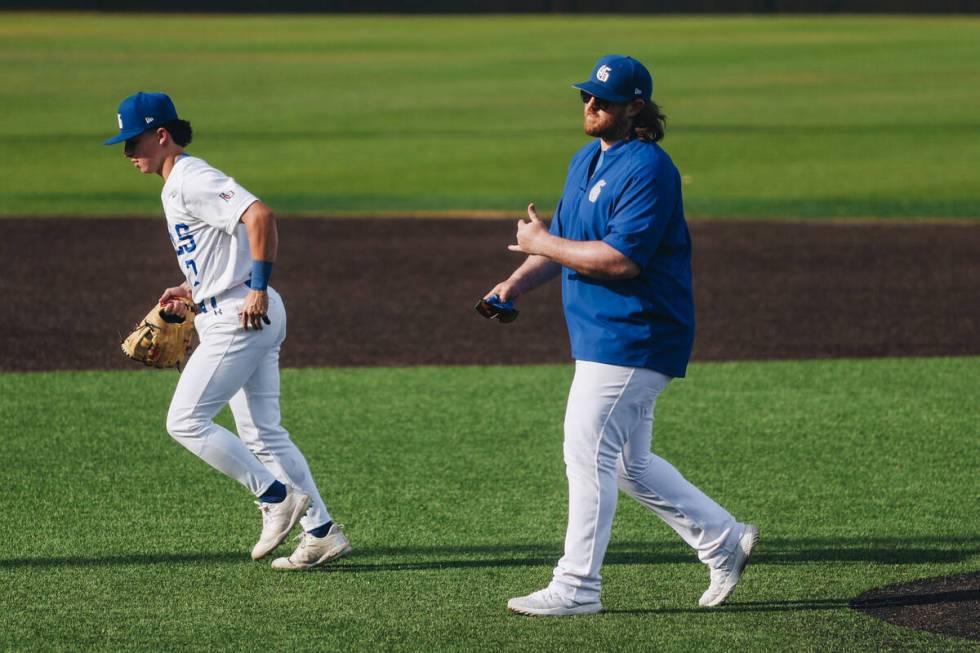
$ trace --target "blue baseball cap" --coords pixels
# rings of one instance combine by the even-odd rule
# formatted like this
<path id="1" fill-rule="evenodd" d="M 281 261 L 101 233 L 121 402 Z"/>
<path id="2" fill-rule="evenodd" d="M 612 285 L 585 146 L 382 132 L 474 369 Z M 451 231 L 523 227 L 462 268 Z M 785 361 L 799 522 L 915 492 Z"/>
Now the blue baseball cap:
<path id="1" fill-rule="evenodd" d="M 650 102 L 653 88 L 652 77 L 646 68 L 638 61 L 630 57 L 621 55 L 608 55 L 599 59 L 593 69 L 589 80 L 572 86 L 599 98 L 612 102 L 627 102 L 638 98 Z"/>
<path id="2" fill-rule="evenodd" d="M 105 141 L 106 145 L 119 143 L 142 134 L 146 130 L 178 118 L 175 107 L 171 99 L 165 93 L 149 93 L 139 92 L 124 99 L 119 106 L 117 117 L 120 130 L 119 134 Z"/>

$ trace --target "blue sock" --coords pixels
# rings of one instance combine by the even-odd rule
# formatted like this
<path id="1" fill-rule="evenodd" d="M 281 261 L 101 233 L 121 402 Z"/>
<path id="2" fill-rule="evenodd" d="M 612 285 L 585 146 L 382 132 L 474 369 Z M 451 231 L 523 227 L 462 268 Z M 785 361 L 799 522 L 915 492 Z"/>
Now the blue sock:
<path id="1" fill-rule="evenodd" d="M 318 527 L 308 531 L 312 535 L 318 538 L 322 538 L 328 534 L 329 530 L 333 523 L 332 521 L 328 521 L 327 523 Z"/>
<path id="2" fill-rule="evenodd" d="M 273 504 L 282 502 L 285 498 L 287 493 L 287 489 L 285 485 L 276 479 L 259 498 L 259 502 Z"/>

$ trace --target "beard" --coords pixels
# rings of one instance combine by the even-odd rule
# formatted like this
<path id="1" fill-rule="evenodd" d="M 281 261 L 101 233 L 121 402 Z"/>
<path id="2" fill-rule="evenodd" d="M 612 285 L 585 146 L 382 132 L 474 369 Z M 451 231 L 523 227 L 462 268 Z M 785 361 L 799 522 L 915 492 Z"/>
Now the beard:
<path id="1" fill-rule="evenodd" d="M 590 136 L 610 141 L 621 140 L 629 133 L 631 121 L 618 113 L 597 112 L 593 113 L 586 111 L 583 122 L 583 128 L 586 134 Z"/>

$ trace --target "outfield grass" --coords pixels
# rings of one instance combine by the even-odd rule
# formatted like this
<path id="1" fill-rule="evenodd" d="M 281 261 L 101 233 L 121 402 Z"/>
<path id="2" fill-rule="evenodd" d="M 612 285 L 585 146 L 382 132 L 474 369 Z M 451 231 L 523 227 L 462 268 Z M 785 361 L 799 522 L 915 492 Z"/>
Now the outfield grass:
<path id="1" fill-rule="evenodd" d="M 114 130 L 118 100 L 137 90 L 168 90 L 198 131 L 192 151 L 226 169 L 282 213 L 402 212 L 484 209 L 520 212 L 530 199 L 547 211 L 555 205 L 570 154 L 586 141 L 580 129 L 580 101 L 568 85 L 585 78 L 598 54 L 628 52 L 652 66 L 656 95 L 670 119 L 666 144 L 685 176 L 686 204 L 690 215 L 717 217 L 906 217 L 980 218 L 980 92 L 976 63 L 980 58 L 980 20 L 972 17 L 410 17 L 0 14 L 0 215 L 159 214 L 159 181 L 139 178 L 115 149 L 99 145 Z"/>
<path id="2" fill-rule="evenodd" d="M 715 364 L 694 364 L 689 379 L 674 383 L 658 403 L 655 449 L 742 519 L 758 521 L 763 532 L 760 549 L 731 605 L 711 612 L 695 608 L 708 574 L 670 529 L 623 496 L 604 573 L 604 615 L 563 620 L 525 619 L 505 613 L 506 598 L 542 587 L 561 550 L 565 513 L 560 424 L 571 367 L 288 370 L 284 373 L 284 421 L 308 457 L 336 519 L 345 523 L 356 553 L 324 573 L 287 574 L 247 559 L 260 519 L 243 488 L 213 471 L 166 436 L 163 418 L 177 375 L 168 372 L 3 374 L 0 379 L 5 511 L 0 526 L 0 650 L 678 650 L 976 650 L 976 643 L 902 629 L 852 612 L 846 601 L 876 585 L 978 569 L 980 550 L 976 447 L 980 358 Z"/>

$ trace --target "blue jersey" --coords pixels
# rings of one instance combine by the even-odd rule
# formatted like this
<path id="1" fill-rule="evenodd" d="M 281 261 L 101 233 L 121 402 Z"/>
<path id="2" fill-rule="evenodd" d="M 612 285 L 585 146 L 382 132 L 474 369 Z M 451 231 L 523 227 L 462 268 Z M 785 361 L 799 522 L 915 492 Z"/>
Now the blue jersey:
<path id="1" fill-rule="evenodd" d="M 551 223 L 551 234 L 576 241 L 604 241 L 637 264 L 641 270 L 636 278 L 620 280 L 597 279 L 564 267 L 562 277 L 563 302 L 573 359 L 651 369 L 672 377 L 684 377 L 693 345 L 695 324 L 691 272 L 691 240 L 683 212 L 680 176 L 669 156 L 657 144 L 639 140 L 620 142 L 601 154 L 598 139 L 581 149 L 571 161 L 562 196 Z M 597 165 L 590 179 L 589 170 L 596 161 Z"/>

